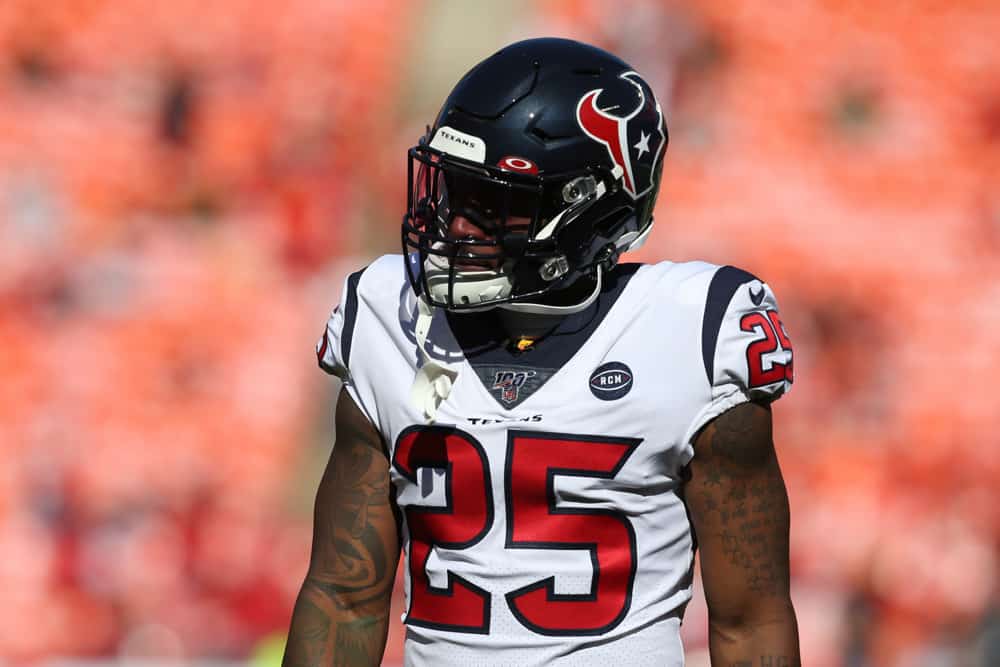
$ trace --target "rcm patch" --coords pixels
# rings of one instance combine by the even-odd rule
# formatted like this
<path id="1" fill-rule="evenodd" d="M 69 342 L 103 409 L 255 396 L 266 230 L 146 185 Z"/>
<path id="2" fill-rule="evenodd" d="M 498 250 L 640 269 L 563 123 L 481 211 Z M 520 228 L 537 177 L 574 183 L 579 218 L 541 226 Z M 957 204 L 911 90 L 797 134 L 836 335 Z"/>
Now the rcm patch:
<path id="1" fill-rule="evenodd" d="M 610 401 L 622 398 L 631 390 L 633 383 L 633 375 L 631 369 L 622 362 L 608 362 L 598 367 L 591 375 L 589 381 L 589 387 L 593 395 L 600 400 Z"/>

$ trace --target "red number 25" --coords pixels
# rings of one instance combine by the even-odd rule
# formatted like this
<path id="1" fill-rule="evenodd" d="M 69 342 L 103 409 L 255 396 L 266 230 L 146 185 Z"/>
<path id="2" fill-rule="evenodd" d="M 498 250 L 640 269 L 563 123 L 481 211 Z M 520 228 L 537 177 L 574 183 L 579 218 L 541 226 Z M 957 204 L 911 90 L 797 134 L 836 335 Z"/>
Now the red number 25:
<path id="1" fill-rule="evenodd" d="M 749 387 L 757 387 L 768 385 L 782 380 L 793 381 L 793 364 L 790 357 L 788 363 L 772 362 L 771 367 L 765 370 L 763 356 L 780 349 L 792 352 L 792 346 L 776 310 L 767 310 L 766 314 L 759 312 L 752 312 L 743 316 L 740 323 L 741 330 L 749 332 L 757 331 L 765 336 L 750 343 L 746 350 L 749 374 Z"/>
<path id="2" fill-rule="evenodd" d="M 536 633 L 547 635 L 601 635 L 621 622 L 629 610 L 637 562 L 635 532 L 628 518 L 619 509 L 565 509 L 556 505 L 554 483 L 558 476 L 613 479 L 640 441 L 636 439 L 509 430 L 503 487 L 506 530 L 505 549 L 589 550 L 594 573 L 589 594 L 557 594 L 553 575 L 504 594 L 505 601 L 519 622 Z M 485 450 L 472 434 L 447 426 L 418 426 L 405 429 L 397 440 L 392 462 L 397 471 L 416 484 L 419 469 L 435 468 L 446 470 L 446 506 L 405 506 L 409 539 L 410 604 L 406 623 L 457 632 L 489 634 L 492 599 L 490 593 L 449 569 L 445 587 L 432 586 L 426 568 L 433 549 L 467 550 L 483 539 L 495 522 L 490 467 Z"/>

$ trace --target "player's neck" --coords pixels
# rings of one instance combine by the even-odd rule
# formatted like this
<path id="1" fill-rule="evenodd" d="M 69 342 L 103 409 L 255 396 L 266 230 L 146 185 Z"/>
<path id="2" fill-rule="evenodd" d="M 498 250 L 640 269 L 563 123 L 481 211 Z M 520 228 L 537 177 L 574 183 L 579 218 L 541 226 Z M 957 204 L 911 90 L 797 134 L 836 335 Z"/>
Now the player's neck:
<path id="1" fill-rule="evenodd" d="M 537 340 L 542 338 L 554 329 L 565 316 L 561 315 L 526 313 L 501 308 L 497 310 L 500 323 L 510 340 L 518 340 L 522 339 Z"/>
<path id="2" fill-rule="evenodd" d="M 543 338 L 565 319 L 566 314 L 551 314 L 529 313 L 501 307 L 497 309 L 500 322 L 511 341 L 526 340 L 538 340 Z M 580 280 L 570 287 L 550 296 L 545 302 L 551 305 L 566 306 L 585 301 L 590 295 L 594 287 L 593 280 Z"/>

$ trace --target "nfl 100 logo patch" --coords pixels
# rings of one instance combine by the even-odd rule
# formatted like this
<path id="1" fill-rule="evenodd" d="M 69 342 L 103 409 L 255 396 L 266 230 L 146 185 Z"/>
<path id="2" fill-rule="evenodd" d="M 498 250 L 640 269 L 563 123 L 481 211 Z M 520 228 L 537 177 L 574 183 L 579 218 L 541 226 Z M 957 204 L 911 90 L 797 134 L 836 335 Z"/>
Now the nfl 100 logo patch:
<path id="1" fill-rule="evenodd" d="M 536 392 L 554 373 L 556 369 L 537 368 L 530 368 L 522 366 L 476 365 L 474 370 L 485 388 L 504 409 L 512 409 L 516 407 Z"/>
<path id="2" fill-rule="evenodd" d="M 521 389 L 529 379 L 536 375 L 536 371 L 532 370 L 497 370 L 493 379 L 492 390 L 500 392 L 499 398 L 504 404 L 512 405 L 518 402 L 519 394 Z"/>

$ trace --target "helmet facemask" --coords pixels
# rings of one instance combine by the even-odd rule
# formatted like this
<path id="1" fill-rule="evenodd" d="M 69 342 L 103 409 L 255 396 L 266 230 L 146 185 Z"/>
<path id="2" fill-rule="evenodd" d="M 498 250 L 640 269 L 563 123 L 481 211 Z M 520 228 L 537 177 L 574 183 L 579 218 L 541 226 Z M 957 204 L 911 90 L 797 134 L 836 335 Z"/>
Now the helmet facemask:
<path id="1" fill-rule="evenodd" d="M 411 285 L 433 306 L 455 311 L 481 310 L 503 305 L 511 309 L 537 302 L 552 293 L 564 290 L 583 276 L 594 276 L 597 270 L 593 257 L 581 256 L 583 239 L 577 240 L 572 232 L 573 223 L 584 215 L 606 217 L 608 227 L 619 227 L 627 213 L 619 210 L 600 211 L 599 200 L 614 187 L 615 175 L 610 171 L 589 168 L 572 173 L 560 172 L 558 179 L 532 174 L 515 173 L 450 156 L 422 144 L 410 150 L 408 174 L 408 209 L 402 224 L 402 239 Z"/>

